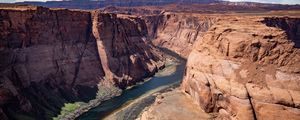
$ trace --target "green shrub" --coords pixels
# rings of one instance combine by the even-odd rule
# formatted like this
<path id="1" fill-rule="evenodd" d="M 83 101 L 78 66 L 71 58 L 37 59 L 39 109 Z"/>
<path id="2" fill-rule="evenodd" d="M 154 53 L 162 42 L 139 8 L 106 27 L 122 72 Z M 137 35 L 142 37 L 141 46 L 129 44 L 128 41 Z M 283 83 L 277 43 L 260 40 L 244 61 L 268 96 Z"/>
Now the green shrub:
<path id="1" fill-rule="evenodd" d="M 59 120 L 59 118 L 61 118 L 68 114 L 73 112 L 77 109 L 82 105 L 83 105 L 83 104 L 79 102 L 74 102 L 76 103 L 65 103 L 63 108 L 62 106 L 62 108 L 60 114 L 58 117 L 54 117 L 53 120 Z"/>

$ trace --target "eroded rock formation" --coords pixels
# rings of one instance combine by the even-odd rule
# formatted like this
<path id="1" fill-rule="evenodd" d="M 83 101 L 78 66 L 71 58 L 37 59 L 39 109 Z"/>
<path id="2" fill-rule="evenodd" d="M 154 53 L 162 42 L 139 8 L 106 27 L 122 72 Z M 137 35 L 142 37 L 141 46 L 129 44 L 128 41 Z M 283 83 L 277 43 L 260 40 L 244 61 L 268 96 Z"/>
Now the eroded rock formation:
<path id="1" fill-rule="evenodd" d="M 213 24 L 217 18 L 215 15 L 214 17 L 197 14 L 183 13 L 170 13 L 166 12 L 166 13 L 162 12 L 160 15 L 148 16 L 144 17 L 145 20 L 148 26 L 149 32 L 150 37 L 153 38 L 153 43 L 158 46 L 167 48 L 179 54 L 184 57 L 187 57 L 190 52 L 191 52 L 193 43 L 200 39 L 203 35 Z"/>
<path id="2" fill-rule="evenodd" d="M 146 25 L 143 20 L 133 17 L 120 17 L 114 14 L 109 14 L 97 12 L 73 11 L 62 9 L 51 9 L 40 7 L 36 9 L 24 10 L 0 9 L 0 107 L 0 117 L 4 119 L 15 119 L 22 118 L 22 115 L 28 115 L 40 119 L 48 119 L 58 113 L 65 102 L 83 101 L 87 101 L 95 97 L 97 90 L 97 84 L 102 80 L 111 80 L 115 82 L 117 86 L 124 88 L 153 74 L 158 68 L 162 66 L 159 62 L 159 58 L 154 47 L 146 40 L 147 32 L 142 27 Z"/>
<path id="3" fill-rule="evenodd" d="M 300 88 L 299 84 L 300 76 L 300 50 L 297 46 L 297 42 L 295 37 L 299 36 L 299 18 L 269 18 L 244 16 L 242 17 L 225 17 L 219 20 L 204 34 L 202 38 L 193 45 L 193 50 L 188 58 L 185 76 L 182 86 L 183 91 L 187 93 L 207 112 L 218 112 L 218 119 L 238 119 L 242 120 L 265 119 L 284 119 L 295 120 L 300 119 L 300 111 L 299 102 Z"/>
<path id="4" fill-rule="evenodd" d="M 94 15 L 93 26 L 93 33 L 96 38 L 98 49 L 105 74 L 107 79 L 112 79 L 116 82 L 119 87 L 124 88 L 129 85 L 132 85 L 136 82 L 141 80 L 141 79 L 154 74 L 163 64 L 156 64 L 160 59 L 156 51 L 151 44 L 147 44 L 150 42 L 147 37 L 148 33 L 146 23 L 141 19 L 128 16 L 119 16 L 118 18 L 116 14 L 109 14 L 101 13 L 100 14 L 98 10 Z"/>

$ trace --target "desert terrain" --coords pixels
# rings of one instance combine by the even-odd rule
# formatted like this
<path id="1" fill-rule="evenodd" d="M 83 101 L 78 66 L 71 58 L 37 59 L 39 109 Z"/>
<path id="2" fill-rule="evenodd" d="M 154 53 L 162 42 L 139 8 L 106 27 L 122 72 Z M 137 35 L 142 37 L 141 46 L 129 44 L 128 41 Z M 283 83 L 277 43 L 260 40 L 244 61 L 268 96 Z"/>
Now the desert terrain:
<path id="1" fill-rule="evenodd" d="M 208 120 L 212 119 L 233 120 L 279 120 L 283 119 L 294 120 L 300 120 L 300 5 L 265 4 L 248 2 L 244 3 L 205 1 L 201 3 L 178 3 L 171 0 L 159 5 L 155 2 L 140 1 L 133 4 L 117 1 L 105 2 L 106 6 L 98 8 L 91 3 L 96 3 L 101 6 L 102 2 L 89 1 L 84 4 L 80 1 L 61 1 L 29 4 L 30 2 L 11 4 L 0 4 L 0 118 L 4 120 L 46 120 L 50 119 L 69 120 L 92 120 L 96 119 L 119 120 Z"/>

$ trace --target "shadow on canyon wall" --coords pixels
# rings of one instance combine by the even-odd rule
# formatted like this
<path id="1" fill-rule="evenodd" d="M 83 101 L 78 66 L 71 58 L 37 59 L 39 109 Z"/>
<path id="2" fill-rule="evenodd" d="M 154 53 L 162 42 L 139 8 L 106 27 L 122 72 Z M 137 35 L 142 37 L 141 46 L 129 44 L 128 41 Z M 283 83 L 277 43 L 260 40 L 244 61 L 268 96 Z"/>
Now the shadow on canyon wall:
<path id="1" fill-rule="evenodd" d="M 266 24 L 267 26 L 272 27 L 276 27 L 281 29 L 284 30 L 287 34 L 288 39 L 295 43 L 295 47 L 298 48 L 300 48 L 300 19 L 294 18 L 283 18 L 272 17 L 268 18 L 265 18 L 262 22 Z M 269 36 L 270 38 L 273 36 Z"/>

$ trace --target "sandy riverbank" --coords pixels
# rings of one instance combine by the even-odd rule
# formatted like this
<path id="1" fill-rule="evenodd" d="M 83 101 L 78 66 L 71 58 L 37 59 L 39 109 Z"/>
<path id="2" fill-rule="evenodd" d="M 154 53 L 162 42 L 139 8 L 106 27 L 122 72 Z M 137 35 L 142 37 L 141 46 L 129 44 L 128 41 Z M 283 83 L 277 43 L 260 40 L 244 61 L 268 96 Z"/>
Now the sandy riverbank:
<path id="1" fill-rule="evenodd" d="M 151 91 L 150 91 L 139 98 L 133 101 L 131 101 L 129 102 L 119 109 L 116 110 L 111 114 L 104 118 L 104 120 L 132 120 L 138 118 L 141 113 L 142 113 L 144 109 L 150 106 L 155 102 L 157 95 L 161 94 L 162 93 L 174 90 L 176 88 L 178 88 L 180 83 L 179 82 L 168 86 L 163 86 Z"/>
<path id="2" fill-rule="evenodd" d="M 157 95 L 156 98 L 155 102 L 150 106 L 144 109 L 144 110 L 139 116 L 136 120 L 209 120 L 213 118 L 213 116 L 209 114 L 204 112 L 195 102 L 193 102 L 191 98 L 177 88 L 171 91 L 163 93 Z"/>
<path id="3" fill-rule="evenodd" d="M 143 110 L 148 106 L 149 106 L 155 102 L 156 96 L 159 94 L 157 93 L 161 93 L 172 90 L 173 89 L 179 87 L 180 83 L 181 82 L 177 82 L 170 85 L 168 85 L 162 86 L 153 90 L 149 91 L 142 96 L 137 99 L 133 101 L 129 101 L 122 106 L 121 108 L 116 110 L 112 113 L 103 119 L 108 120 L 129 120 L 136 119 Z M 159 77 L 167 76 L 173 74 L 176 70 L 176 66 L 178 63 L 171 62 L 170 65 L 166 65 L 165 69 L 161 70 L 154 76 Z"/>
<path id="4" fill-rule="evenodd" d="M 208 120 L 213 119 L 213 115 L 208 114 L 201 110 L 196 103 L 191 100 L 186 94 L 179 90 L 179 84 L 175 84 L 177 85 L 170 86 L 157 92 L 150 94 L 148 94 L 126 105 L 120 109 L 117 110 L 112 114 L 106 117 L 104 120 L 160 120 L 186 120 L 184 119 L 191 120 Z"/>

